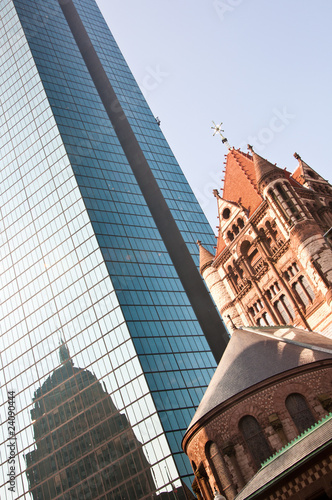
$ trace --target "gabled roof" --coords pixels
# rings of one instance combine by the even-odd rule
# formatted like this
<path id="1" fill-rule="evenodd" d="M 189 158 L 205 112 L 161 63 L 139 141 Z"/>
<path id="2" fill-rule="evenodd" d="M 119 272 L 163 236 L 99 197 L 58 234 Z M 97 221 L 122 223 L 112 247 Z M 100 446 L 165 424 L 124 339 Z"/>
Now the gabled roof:
<path id="1" fill-rule="evenodd" d="M 252 156 L 239 150 L 232 149 L 227 153 L 223 193 L 222 197 L 230 202 L 239 203 L 249 212 L 249 217 L 256 210 L 263 200 L 258 191 L 255 170 Z"/>
<path id="2" fill-rule="evenodd" d="M 326 183 L 328 182 L 319 174 L 305 162 L 302 159 L 296 152 L 294 156 L 298 161 L 298 165 L 296 169 L 292 174 L 292 178 L 298 182 L 299 184 L 304 185 L 311 181 L 316 181 Z"/>
<path id="3" fill-rule="evenodd" d="M 271 377 L 301 366 L 325 359 L 332 359 L 332 340 L 315 332 L 311 332 L 292 327 L 281 327 L 254 328 L 245 328 L 234 331 L 220 362 L 188 429 L 217 406 L 247 389 Z M 264 363 L 259 362 L 264 359 Z"/>

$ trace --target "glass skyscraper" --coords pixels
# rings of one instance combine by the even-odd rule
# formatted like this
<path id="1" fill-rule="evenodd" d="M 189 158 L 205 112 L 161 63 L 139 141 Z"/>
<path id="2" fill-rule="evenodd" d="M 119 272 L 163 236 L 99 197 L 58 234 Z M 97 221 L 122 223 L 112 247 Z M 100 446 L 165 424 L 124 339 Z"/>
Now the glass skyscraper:
<path id="1" fill-rule="evenodd" d="M 197 238 L 213 252 L 214 235 L 109 30 L 94 0 L 0 0 L 0 108 L 1 331 L 1 430 L 0 443 L 1 477 L 0 498 L 75 499 L 181 498 L 190 482 L 191 468 L 181 451 L 181 440 L 229 338 L 198 272 Z"/>

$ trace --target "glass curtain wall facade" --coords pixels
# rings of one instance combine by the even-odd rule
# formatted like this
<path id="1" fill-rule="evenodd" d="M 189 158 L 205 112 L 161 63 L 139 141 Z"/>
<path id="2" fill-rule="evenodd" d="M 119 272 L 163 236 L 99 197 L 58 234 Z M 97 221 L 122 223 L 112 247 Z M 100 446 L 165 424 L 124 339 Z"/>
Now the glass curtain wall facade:
<path id="1" fill-rule="evenodd" d="M 0 0 L 1 186 L 1 293 L 1 453 L 0 498 L 120 498 L 181 498 L 183 481 L 191 485 L 191 468 L 181 451 L 181 438 L 207 386 L 228 337 L 205 289 L 197 287 L 197 238 L 212 249 L 215 237 L 96 5 L 93 0 Z M 188 280 L 187 263 L 191 253 L 196 275 Z M 204 327 L 204 309 L 210 319 Z"/>

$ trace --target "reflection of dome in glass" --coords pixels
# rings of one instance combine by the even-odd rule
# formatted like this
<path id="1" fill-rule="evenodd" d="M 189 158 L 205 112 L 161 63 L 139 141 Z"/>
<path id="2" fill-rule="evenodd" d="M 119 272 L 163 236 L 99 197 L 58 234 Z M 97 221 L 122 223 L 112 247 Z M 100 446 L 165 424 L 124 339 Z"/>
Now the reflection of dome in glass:
<path id="1" fill-rule="evenodd" d="M 95 498 L 112 499 L 128 499 L 151 498 L 155 487 L 149 464 L 143 452 L 141 443 L 137 439 L 126 417 L 117 410 L 109 395 L 95 376 L 90 371 L 74 367 L 67 346 L 62 342 L 58 352 L 62 365 L 52 373 L 34 393 L 34 406 L 31 412 L 36 448 L 26 455 L 27 473 L 30 489 L 33 499 L 91 499 Z"/>

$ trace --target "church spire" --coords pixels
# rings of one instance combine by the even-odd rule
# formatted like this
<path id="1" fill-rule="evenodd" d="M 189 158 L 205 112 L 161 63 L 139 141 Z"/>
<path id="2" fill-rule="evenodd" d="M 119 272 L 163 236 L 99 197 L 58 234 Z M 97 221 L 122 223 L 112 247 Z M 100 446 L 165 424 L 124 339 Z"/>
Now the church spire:
<path id="1" fill-rule="evenodd" d="M 199 247 L 199 254 L 200 260 L 199 265 L 200 273 L 202 274 L 205 268 L 210 266 L 213 261 L 215 257 L 206 249 L 202 246 L 201 241 L 197 240 L 197 244 Z"/>

